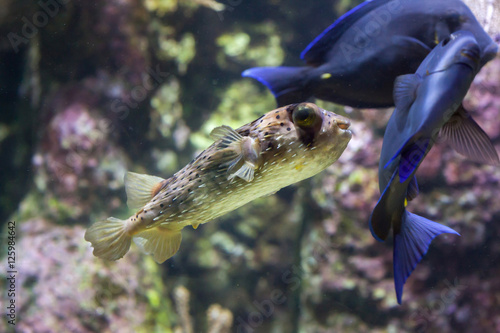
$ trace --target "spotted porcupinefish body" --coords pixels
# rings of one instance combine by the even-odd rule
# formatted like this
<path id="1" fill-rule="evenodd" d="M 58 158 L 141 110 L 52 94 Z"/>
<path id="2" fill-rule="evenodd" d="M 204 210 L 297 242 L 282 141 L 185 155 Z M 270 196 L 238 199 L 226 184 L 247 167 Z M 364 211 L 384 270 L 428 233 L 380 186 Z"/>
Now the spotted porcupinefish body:
<path id="1" fill-rule="evenodd" d="M 286 106 L 269 112 L 258 119 L 236 130 L 224 125 L 214 129 L 211 134 L 215 142 L 181 170 L 168 179 L 128 172 L 124 179 L 130 208 L 142 208 L 134 215 L 124 221 L 113 218 L 97 222 L 86 231 L 85 238 L 94 248 L 94 255 L 109 260 L 117 260 L 125 255 L 133 239 L 143 252 L 153 255 L 156 262 L 162 263 L 177 252 L 181 241 L 181 229 L 189 225 L 195 228 L 259 197 L 271 194 L 284 187 L 310 177 L 320 172 L 337 160 L 345 149 L 351 137 L 349 120 L 310 103 L 303 103 Z"/>

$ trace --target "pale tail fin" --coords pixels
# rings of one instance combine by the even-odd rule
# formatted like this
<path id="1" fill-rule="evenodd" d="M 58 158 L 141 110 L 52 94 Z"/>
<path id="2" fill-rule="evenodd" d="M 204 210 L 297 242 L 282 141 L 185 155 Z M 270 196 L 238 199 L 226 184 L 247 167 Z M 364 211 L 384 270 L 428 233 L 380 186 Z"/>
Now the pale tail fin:
<path id="1" fill-rule="evenodd" d="M 171 230 L 160 227 L 156 227 L 141 232 L 134 236 L 134 241 L 144 253 L 153 255 L 155 261 L 160 264 L 162 263 L 174 255 L 179 249 L 182 238 L 180 230 Z"/>
<path id="2" fill-rule="evenodd" d="M 93 254 L 100 258 L 110 260 L 117 260 L 123 257 L 129 250 L 131 242 L 131 238 L 127 233 L 125 229 L 128 222 L 111 217 L 104 221 L 99 221 L 92 225 L 85 233 L 85 240 L 91 243 L 94 248 Z"/>
<path id="3" fill-rule="evenodd" d="M 397 296 L 398 303 L 401 304 L 403 291 L 403 286 L 409 276 L 426 253 L 432 240 L 437 236 L 443 233 L 449 233 L 459 235 L 457 232 L 450 228 L 417 215 L 410 213 L 405 210 L 403 214 L 400 233 L 396 234 L 394 238 L 394 252 L 393 256 L 394 274 L 395 287 Z"/>

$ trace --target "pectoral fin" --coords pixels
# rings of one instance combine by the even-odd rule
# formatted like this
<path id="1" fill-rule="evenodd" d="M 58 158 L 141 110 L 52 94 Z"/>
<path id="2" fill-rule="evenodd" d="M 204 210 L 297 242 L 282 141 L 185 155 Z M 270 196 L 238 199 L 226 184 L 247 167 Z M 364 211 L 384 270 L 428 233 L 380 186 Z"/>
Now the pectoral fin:
<path id="1" fill-rule="evenodd" d="M 127 204 L 129 208 L 136 209 L 142 207 L 153 198 L 161 187 L 161 182 L 165 180 L 159 177 L 148 175 L 135 173 L 131 172 L 127 172 L 124 179 L 126 189 L 127 199 Z"/>
<path id="2" fill-rule="evenodd" d="M 417 74 L 405 74 L 397 77 L 395 81 L 394 88 L 393 96 L 396 108 L 400 111 L 407 111 L 416 99 L 416 95 L 417 89 L 423 79 Z"/>
<path id="3" fill-rule="evenodd" d="M 221 126 L 214 129 L 211 134 L 211 137 L 220 141 L 218 148 L 223 149 L 229 154 L 225 157 L 228 161 L 221 164 L 223 166 L 227 166 L 228 180 L 238 177 L 248 182 L 253 180 L 255 171 L 259 166 L 261 149 L 258 139 L 246 136 L 242 136 L 238 133 L 228 126 Z"/>
<path id="4" fill-rule="evenodd" d="M 228 180 L 230 180 L 236 177 L 238 177 L 248 182 L 252 181 L 253 180 L 256 167 L 255 165 L 248 162 L 244 162 L 241 166 L 235 167 L 228 169 Z"/>
<path id="5" fill-rule="evenodd" d="M 496 151 L 488 136 L 474 120 L 466 110 L 462 106 L 441 129 L 439 135 L 444 139 L 459 153 L 467 157 L 476 162 L 494 165 L 500 165 L 500 161 Z"/>

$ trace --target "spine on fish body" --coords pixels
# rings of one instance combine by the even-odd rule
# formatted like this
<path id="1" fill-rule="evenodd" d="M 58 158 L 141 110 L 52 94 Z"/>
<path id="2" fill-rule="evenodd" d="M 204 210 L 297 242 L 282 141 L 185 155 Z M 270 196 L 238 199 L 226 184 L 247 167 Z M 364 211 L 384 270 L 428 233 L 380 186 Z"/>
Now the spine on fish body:
<path id="1" fill-rule="evenodd" d="M 128 207 L 139 210 L 125 221 L 112 218 L 97 222 L 86 231 L 85 238 L 94 248 L 94 255 L 107 260 L 118 260 L 126 254 L 133 240 L 144 253 L 151 254 L 156 262 L 162 263 L 178 251 L 182 239 L 181 230 L 190 225 L 194 228 L 232 211 L 257 198 L 274 193 L 280 189 L 319 173 L 338 159 L 346 147 L 351 137 L 349 120 L 322 109 L 311 103 L 302 103 L 273 110 L 255 121 L 236 130 L 226 126 L 217 127 L 210 133 L 215 142 L 192 161 L 169 179 L 129 172 L 124 176 Z"/>

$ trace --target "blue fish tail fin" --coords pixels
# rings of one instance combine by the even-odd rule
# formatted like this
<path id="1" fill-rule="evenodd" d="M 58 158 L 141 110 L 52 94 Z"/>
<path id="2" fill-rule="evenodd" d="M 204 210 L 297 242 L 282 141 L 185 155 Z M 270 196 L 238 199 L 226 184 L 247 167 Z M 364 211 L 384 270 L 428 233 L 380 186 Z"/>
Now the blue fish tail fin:
<path id="1" fill-rule="evenodd" d="M 457 232 L 450 228 L 417 215 L 405 211 L 402 218 L 401 228 L 400 232 L 395 235 L 394 240 L 393 264 L 395 287 L 398 303 L 401 304 L 403 291 L 403 286 L 410 275 L 426 253 L 432 240 L 437 236 L 443 233 L 449 233 L 459 235 Z"/>
<path id="2" fill-rule="evenodd" d="M 307 73 L 310 69 L 307 67 L 282 67 L 256 67 L 245 70 L 242 74 L 243 77 L 251 77 L 263 84 L 272 92 L 276 99 L 279 107 L 290 104 L 304 102 L 313 95 L 308 90 L 306 86 L 307 80 Z"/>

